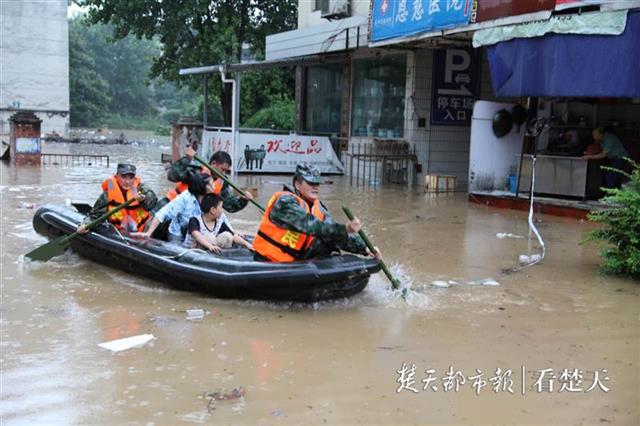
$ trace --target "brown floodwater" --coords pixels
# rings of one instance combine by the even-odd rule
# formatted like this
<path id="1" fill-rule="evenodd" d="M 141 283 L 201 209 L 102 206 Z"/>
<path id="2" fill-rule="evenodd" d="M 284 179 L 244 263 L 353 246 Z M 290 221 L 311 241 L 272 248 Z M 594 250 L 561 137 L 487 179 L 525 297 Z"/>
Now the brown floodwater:
<path id="1" fill-rule="evenodd" d="M 341 221 L 340 205 L 347 202 L 362 220 L 371 239 L 379 246 L 391 268 L 410 289 L 405 300 L 389 289 L 384 275 L 373 275 L 366 290 L 352 298 L 308 305 L 224 300 L 168 289 L 160 284 L 88 261 L 71 252 L 43 264 L 27 262 L 20 256 L 46 241 L 32 230 L 33 206 L 70 200 L 91 203 L 99 193 L 99 185 L 119 160 L 134 158 L 142 178 L 161 194 L 170 187 L 159 158 L 170 150 L 166 141 L 119 146 L 47 144 L 45 152 L 110 154 L 112 166 L 19 168 L 1 165 L 1 383 L 3 424 L 486 424 L 595 424 L 636 425 L 640 423 L 639 283 L 598 275 L 598 246 L 578 244 L 593 224 L 548 216 L 535 218 L 547 248 L 543 263 L 510 274 L 501 271 L 517 266 L 519 255 L 539 253 L 538 243 L 530 237 L 525 213 L 468 203 L 464 194 L 433 196 L 399 187 L 351 188 L 347 178 L 334 177 L 322 188 L 324 201 Z M 258 187 L 262 203 L 289 178 L 281 176 L 239 176 L 240 184 Z M 156 339 L 141 347 L 114 353 L 97 346 L 104 341 L 151 333 Z M 255 232 L 260 217 L 251 205 L 231 218 L 238 229 Z M 201 320 L 186 319 L 186 309 L 203 309 L 207 313 Z M 494 378 L 497 370 L 511 370 L 511 382 L 497 383 Z M 461 387 L 448 388 L 447 373 L 449 369 Z M 497 233 L 510 233 L 524 238 L 497 238 Z"/>

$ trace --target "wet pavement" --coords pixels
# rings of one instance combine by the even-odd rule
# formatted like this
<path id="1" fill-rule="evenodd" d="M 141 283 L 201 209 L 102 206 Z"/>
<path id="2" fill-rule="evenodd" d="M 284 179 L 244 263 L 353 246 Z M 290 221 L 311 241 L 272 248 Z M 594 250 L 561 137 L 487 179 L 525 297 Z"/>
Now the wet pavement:
<path id="1" fill-rule="evenodd" d="M 593 224 L 543 215 L 537 224 L 548 249 L 543 263 L 514 273 L 503 272 L 518 265 L 518 256 L 539 253 L 539 246 L 530 236 L 524 213 L 469 204 L 464 194 L 434 196 L 400 188 L 351 188 L 347 178 L 331 177 L 323 189 L 323 200 L 341 221 L 340 205 L 346 201 L 363 222 L 370 237 L 381 249 L 392 269 L 410 289 L 405 299 L 390 290 L 384 275 L 373 276 L 364 292 L 349 299 L 308 305 L 222 300 L 168 289 L 155 282 L 90 262 L 71 252 L 41 265 L 24 261 L 20 256 L 46 241 L 32 230 L 31 219 L 37 206 L 47 203 L 64 204 L 68 200 L 92 203 L 117 162 L 135 155 L 141 177 L 160 194 L 170 188 L 159 154 L 170 152 L 167 142 L 117 146 L 46 144 L 45 152 L 110 154 L 112 166 L 19 168 L 1 165 L 1 276 L 2 424 L 427 424 L 640 424 L 639 283 L 598 275 L 597 246 L 578 244 Z M 261 203 L 290 178 L 279 176 L 239 176 L 239 184 L 258 187 Z M 97 345 L 105 341 L 151 333 L 156 339 L 138 348 L 113 353 Z M 260 215 L 250 205 L 231 219 L 239 230 L 256 231 Z M 497 238 L 500 232 L 525 238 Z M 196 315 L 186 313 L 191 308 L 204 310 Z M 505 380 L 497 381 L 496 368 Z"/>

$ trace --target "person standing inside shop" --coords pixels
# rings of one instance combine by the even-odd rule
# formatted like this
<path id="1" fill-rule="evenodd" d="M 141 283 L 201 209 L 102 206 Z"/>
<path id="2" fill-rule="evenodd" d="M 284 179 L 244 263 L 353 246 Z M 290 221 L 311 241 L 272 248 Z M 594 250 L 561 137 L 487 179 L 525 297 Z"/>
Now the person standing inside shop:
<path id="1" fill-rule="evenodd" d="M 619 138 L 614 134 L 606 131 L 602 126 L 593 130 L 592 135 L 595 142 L 600 144 L 602 148 L 601 152 L 594 154 L 589 154 L 586 150 L 582 159 L 591 160 L 607 159 L 609 167 L 620 170 L 624 170 L 626 166 L 626 162 L 624 158 L 628 156 L 627 152 Z M 606 169 L 604 179 L 604 187 L 609 188 L 620 188 L 622 181 L 622 174 L 618 172 Z"/>

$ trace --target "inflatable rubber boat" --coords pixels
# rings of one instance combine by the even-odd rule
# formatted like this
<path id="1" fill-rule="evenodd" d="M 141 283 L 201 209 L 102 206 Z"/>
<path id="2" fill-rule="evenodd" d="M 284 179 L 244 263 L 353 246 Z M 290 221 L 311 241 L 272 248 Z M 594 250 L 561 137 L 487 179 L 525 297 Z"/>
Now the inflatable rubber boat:
<path id="1" fill-rule="evenodd" d="M 351 296 L 363 290 L 367 285 L 370 275 L 379 271 L 382 267 L 377 260 L 350 255 L 337 255 L 325 258 L 291 263 L 275 263 L 254 261 L 252 252 L 242 248 L 227 249 L 218 255 L 154 239 L 140 240 L 125 236 L 109 223 L 103 223 L 93 230 L 72 240 L 70 248 L 81 256 L 99 263 L 162 282 L 175 289 L 205 293 L 220 298 L 224 298 L 312 302 Z M 38 208 L 33 220 L 34 229 L 40 234 L 49 238 L 72 233 L 83 219 L 83 215 L 67 207 L 46 205 Z"/>

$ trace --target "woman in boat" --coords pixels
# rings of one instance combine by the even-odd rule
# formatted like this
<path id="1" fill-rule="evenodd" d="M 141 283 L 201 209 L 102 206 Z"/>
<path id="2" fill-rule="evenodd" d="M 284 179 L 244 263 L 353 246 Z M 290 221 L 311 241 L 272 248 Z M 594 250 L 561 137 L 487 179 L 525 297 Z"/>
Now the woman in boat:
<path id="1" fill-rule="evenodd" d="M 83 234 L 89 231 L 84 226 L 121 204 L 135 197 L 138 201 L 112 215 L 108 219 L 112 224 L 122 230 L 133 232 L 143 229 L 150 216 L 150 211 L 155 207 L 157 200 L 155 193 L 141 181 L 140 177 L 136 175 L 136 165 L 122 163 L 117 165 L 117 169 L 115 174 L 102 182 L 102 193 L 96 201 L 93 207 L 83 222 L 78 226 L 77 232 Z"/>
<path id="2" fill-rule="evenodd" d="M 378 250 L 373 254 L 368 251 L 365 244 L 357 235 L 362 225 L 356 217 L 345 225 L 335 222 L 319 199 L 321 179 L 319 170 L 312 166 L 298 165 L 293 179 L 294 191 L 287 187 L 273 195 L 269 201 L 253 245 L 256 260 L 267 260 L 275 262 L 290 262 L 326 256 L 335 251 L 343 250 L 353 253 L 373 256 L 379 260 L 381 256 Z"/>
<path id="3" fill-rule="evenodd" d="M 206 193 L 211 193 L 213 189 L 210 184 L 211 182 L 210 176 L 202 173 L 192 173 L 188 179 L 189 182 L 187 191 L 182 192 L 179 196 L 163 207 L 155 214 L 145 232 L 138 233 L 135 235 L 145 238 L 149 238 L 162 222 L 170 221 L 168 229 L 168 241 L 180 244 L 183 243 L 188 224 L 190 218 L 201 214 L 200 201 Z"/>
<path id="4" fill-rule="evenodd" d="M 223 211 L 223 199 L 218 195 L 211 193 L 204 196 L 200 202 L 201 214 L 193 217 L 189 219 L 188 231 L 184 241 L 184 245 L 189 248 L 197 247 L 205 249 L 217 254 L 221 252 L 222 249 L 231 248 L 234 244 L 252 250 L 251 244 L 234 231 L 226 216 Z"/>

